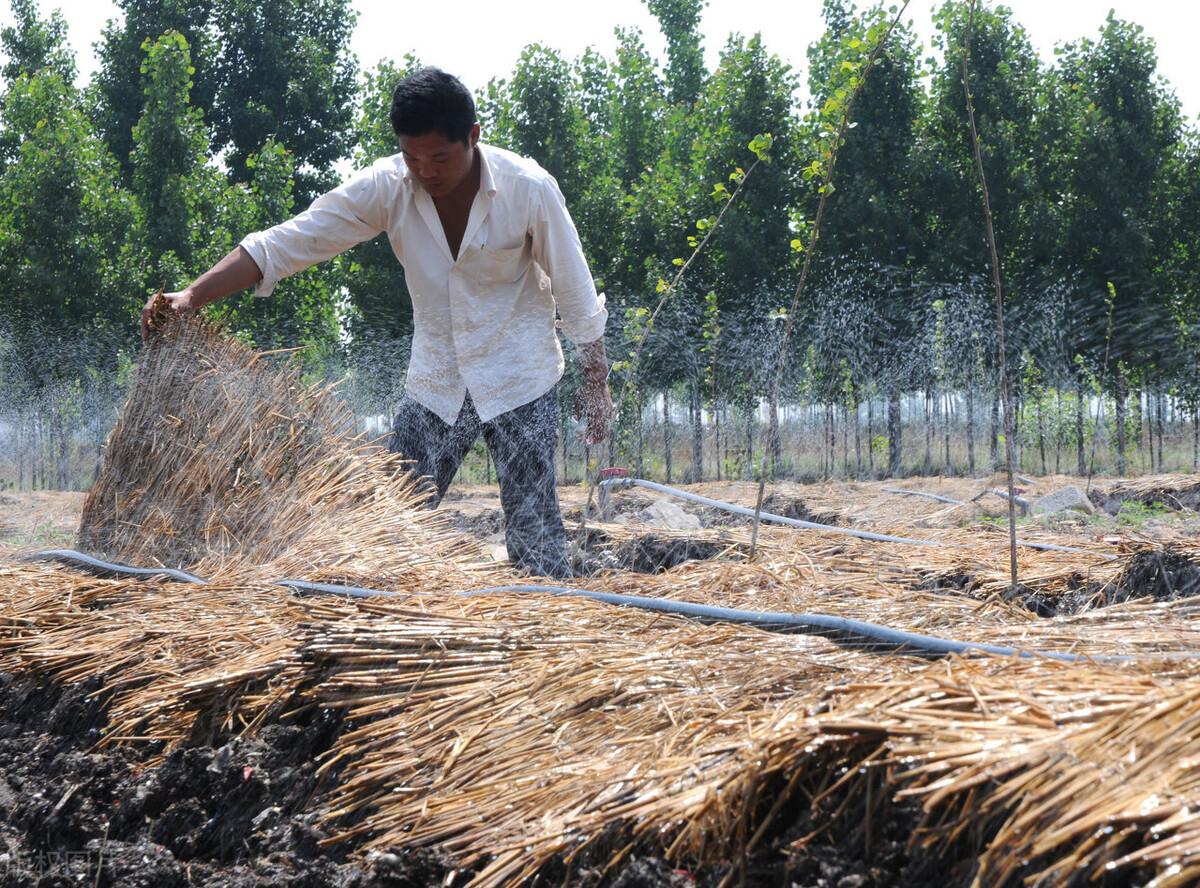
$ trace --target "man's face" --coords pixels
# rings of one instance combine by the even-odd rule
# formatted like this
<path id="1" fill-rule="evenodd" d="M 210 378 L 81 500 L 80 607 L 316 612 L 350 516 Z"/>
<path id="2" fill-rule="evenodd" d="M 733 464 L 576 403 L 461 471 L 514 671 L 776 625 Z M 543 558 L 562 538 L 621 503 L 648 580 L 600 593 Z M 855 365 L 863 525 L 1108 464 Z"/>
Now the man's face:
<path id="1" fill-rule="evenodd" d="M 410 172 L 432 197 L 445 196 L 461 185 L 471 172 L 474 160 L 474 147 L 479 139 L 480 126 L 476 123 L 471 130 L 468 144 L 447 139 L 442 133 L 434 131 L 417 136 L 399 136 L 400 148 Z"/>

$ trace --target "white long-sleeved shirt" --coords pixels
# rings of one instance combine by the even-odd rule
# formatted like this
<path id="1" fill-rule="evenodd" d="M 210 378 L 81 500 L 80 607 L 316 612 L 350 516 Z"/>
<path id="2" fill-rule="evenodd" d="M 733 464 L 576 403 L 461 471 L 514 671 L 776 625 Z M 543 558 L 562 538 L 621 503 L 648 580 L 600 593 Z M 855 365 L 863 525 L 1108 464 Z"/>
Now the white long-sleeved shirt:
<path id="1" fill-rule="evenodd" d="M 413 304 L 414 329 L 406 392 L 449 424 L 454 424 L 468 391 L 483 422 L 531 401 L 548 391 L 563 375 L 563 357 L 555 326 L 556 308 L 566 336 L 578 346 L 601 338 L 607 318 L 604 296 L 597 293 L 576 230 L 555 179 L 535 162 L 502 149 L 480 144 L 480 187 L 470 211 L 457 261 L 451 253 L 432 198 L 410 174 L 400 153 L 380 160 L 314 201 L 306 211 L 271 229 L 249 235 L 241 243 L 263 273 L 255 294 L 268 297 L 278 281 L 384 232 L 403 268 Z"/>

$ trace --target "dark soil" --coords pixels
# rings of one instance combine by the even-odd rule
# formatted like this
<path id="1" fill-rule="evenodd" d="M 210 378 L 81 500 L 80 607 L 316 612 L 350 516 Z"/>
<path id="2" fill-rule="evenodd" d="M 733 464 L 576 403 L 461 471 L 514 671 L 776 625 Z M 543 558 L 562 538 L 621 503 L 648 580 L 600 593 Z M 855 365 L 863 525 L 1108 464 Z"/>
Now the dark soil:
<path id="1" fill-rule="evenodd" d="M 765 835 L 757 849 L 747 857 L 718 866 L 685 868 L 651 855 L 634 859 L 609 881 L 601 878 L 598 869 L 579 865 L 571 874 L 570 883 L 585 886 L 609 885 L 624 888 L 716 888 L 721 884 L 799 888 L 923 888 L 933 885 L 951 887 L 968 884 L 973 855 L 963 861 L 943 860 L 937 855 L 911 854 L 910 841 L 922 815 L 917 803 L 892 804 L 878 777 L 871 797 L 861 793 L 834 792 L 813 809 L 807 799 L 820 794 L 811 790 L 798 793 L 778 814 L 774 830 Z M 551 871 L 539 885 L 563 884 L 565 872 Z M 837 778 L 836 770 L 830 767 L 830 782 Z"/>
<path id="2" fill-rule="evenodd" d="M 774 492 L 764 495 L 761 511 L 788 518 L 842 527 L 846 522 L 843 516 L 835 512 L 815 511 L 809 508 L 802 498 Z M 748 525 L 753 522 L 753 518 L 706 506 L 693 506 L 688 509 L 698 515 L 704 527 Z M 753 508 L 753 503 L 746 507 Z"/>
<path id="3" fill-rule="evenodd" d="M 451 520 L 454 527 L 460 532 L 481 539 L 485 539 L 503 530 L 504 526 L 503 512 L 499 510 L 485 511 L 470 516 L 454 512 Z"/>
<path id="4" fill-rule="evenodd" d="M 724 547 L 708 541 L 662 537 L 649 534 L 619 544 L 612 550 L 619 565 L 625 570 L 642 573 L 660 573 L 692 560 L 707 560 L 715 558 Z"/>
<path id="5" fill-rule="evenodd" d="M 1089 491 L 1088 496 L 1092 503 L 1110 515 L 1116 515 L 1124 502 L 1131 501 L 1148 506 L 1157 505 L 1173 511 L 1200 511 L 1200 484 L 1188 487 L 1180 488 L 1162 487 L 1139 493 L 1121 490 L 1119 487 L 1111 491 L 1103 491 L 1094 488 Z"/>
<path id="6" fill-rule="evenodd" d="M 654 504 L 655 498 L 636 489 L 628 489 L 615 492 L 609 498 L 609 518 L 623 515 L 634 516 L 648 508 Z M 569 521 L 579 521 L 583 519 L 584 513 L 584 506 L 570 506 L 562 509 L 562 517 Z M 592 521 L 599 520 L 599 495 L 593 498 L 589 515 Z M 682 507 L 687 508 L 686 504 L 680 503 Z"/>
<path id="7" fill-rule="evenodd" d="M 649 533 L 629 539 L 616 541 L 600 530 L 588 528 L 586 540 L 571 565 L 577 576 L 593 576 L 606 571 L 619 570 L 653 574 L 669 570 L 691 560 L 707 560 L 715 558 L 728 547 L 710 541 L 668 537 Z"/>
<path id="8" fill-rule="evenodd" d="M 923 888 L 937 883 L 948 888 L 969 884 L 969 878 L 945 879 L 952 867 L 935 855 L 910 856 L 909 841 L 921 815 L 917 804 L 890 805 L 877 784 L 872 817 L 868 817 L 863 794 L 834 793 L 813 810 L 806 800 L 817 793 L 801 791 L 779 812 L 774 825 L 751 854 L 737 860 L 713 866 L 676 865 L 655 854 L 631 857 L 618 871 L 605 873 L 604 862 L 624 844 L 618 834 L 610 844 L 603 838 L 570 867 L 550 865 L 534 883 L 537 888 L 566 885 L 595 888 L 717 888 L 723 884 L 738 886 L 774 886 L 786 888 Z M 801 838 L 809 841 L 795 848 Z"/>
<path id="9" fill-rule="evenodd" d="M 470 874 L 449 877 L 451 863 L 432 852 L 373 855 L 366 863 L 346 857 L 352 846 L 319 847 L 326 834 L 307 804 L 319 787 L 313 771 L 317 755 L 331 744 L 343 726 L 338 716 L 326 712 L 313 715 L 306 724 L 269 725 L 257 739 L 178 749 L 155 767 L 146 764 L 158 749 L 128 746 L 94 749 L 108 721 L 95 684 L 65 690 L 0 673 L 0 887 L 133 886 L 144 888 L 201 885 L 219 888 L 358 888 L 463 884 Z M 904 849 L 914 813 L 891 819 L 868 851 L 857 834 L 847 835 L 842 843 L 817 842 L 798 852 L 787 845 L 814 827 L 809 810 L 784 813 L 778 834 L 739 865 L 752 885 L 833 886 L 922 885 Z M 597 886 L 716 886 L 729 872 L 729 865 L 686 870 L 653 855 L 633 856 L 613 873 L 599 865 L 551 866 L 540 883 Z"/>
<path id="10" fill-rule="evenodd" d="M 365 865 L 347 862 L 344 849 L 324 850 L 317 845 L 325 834 L 305 806 L 316 787 L 316 756 L 330 745 L 341 727 L 339 718 L 323 711 L 304 723 L 267 726 L 259 738 L 213 746 L 194 746 L 173 752 L 158 767 L 144 767 L 157 748 L 127 746 L 95 750 L 107 721 L 101 701 L 88 697 L 97 687 L 87 685 L 65 691 L 0 674 L 0 886 L 144 886 L 148 888 L 194 885 L 240 888 L 279 886 L 359 888 L 376 885 L 421 885 L 438 883 L 449 869 L 432 854 L 416 855 Z"/>
<path id="11" fill-rule="evenodd" d="M 1077 612 L 1087 607 L 1086 602 L 1076 600 L 1069 596 L 1048 596 L 1020 583 L 1013 602 L 1042 617 L 1050 617 Z M 951 573 L 932 576 L 918 584 L 917 589 L 946 595 L 966 597 L 975 600 L 983 600 L 984 596 L 977 591 L 978 579 L 973 574 L 963 571 L 956 571 Z"/>
<path id="12" fill-rule="evenodd" d="M 93 748 L 107 722 L 102 701 L 90 697 L 97 685 L 64 690 L 0 675 L 0 888 L 95 886 L 255 888 L 382 888 L 386 886 L 461 886 L 471 877 L 434 852 L 375 854 L 364 861 L 347 857 L 353 846 L 320 847 L 325 834 L 307 803 L 319 788 L 313 770 L 316 756 L 330 745 L 343 725 L 334 713 L 314 714 L 306 723 L 269 725 L 257 739 L 183 748 L 152 768 L 146 762 L 157 750 L 144 747 Z M 715 888 L 732 875 L 732 884 L 797 888 L 865 888 L 969 885 L 975 848 L 952 849 L 946 855 L 926 852 L 911 841 L 922 812 L 915 803 L 894 804 L 879 778 L 872 794 L 836 794 L 811 808 L 812 791 L 799 792 L 783 808 L 757 849 L 744 859 L 704 868 L 673 864 L 652 853 L 633 854 L 611 871 L 603 865 L 624 843 L 615 833 L 611 846 L 601 841 L 586 860 L 549 865 L 535 885 L 637 888 Z M 829 768 L 830 783 L 841 772 Z"/>
<path id="13" fill-rule="evenodd" d="M 1023 585 L 1019 586 L 1016 602 L 1041 617 L 1065 616 L 1138 599 L 1149 598 L 1155 601 L 1173 601 L 1200 594 L 1200 566 L 1186 555 L 1169 547 L 1158 549 L 1144 549 L 1134 554 L 1115 584 L 1102 586 L 1080 574 L 1072 578 L 1069 592 L 1059 595 L 1048 595 Z M 929 577 L 918 586 L 920 590 L 950 595 L 960 595 L 976 599 L 981 597 L 973 591 L 978 579 L 966 572 L 957 572 Z"/>
<path id="14" fill-rule="evenodd" d="M 1200 594 L 1200 566 L 1186 555 L 1168 546 L 1160 549 L 1144 549 L 1134 554 L 1116 584 L 1116 588 L 1106 595 L 1108 605 L 1148 597 L 1156 601 L 1172 601 Z"/>
<path id="15" fill-rule="evenodd" d="M 801 498 L 788 496 L 772 492 L 764 497 L 762 511 L 794 519 L 837 526 L 845 524 L 843 516 L 835 512 L 812 511 Z"/>

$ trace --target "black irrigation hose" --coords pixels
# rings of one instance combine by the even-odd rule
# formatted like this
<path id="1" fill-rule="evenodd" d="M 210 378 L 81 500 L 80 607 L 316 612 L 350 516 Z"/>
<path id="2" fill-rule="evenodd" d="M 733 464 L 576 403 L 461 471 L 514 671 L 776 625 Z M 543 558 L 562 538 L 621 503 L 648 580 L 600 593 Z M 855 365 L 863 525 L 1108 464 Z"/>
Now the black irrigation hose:
<path id="1" fill-rule="evenodd" d="M 1127 662 L 1129 657 L 1094 657 L 1067 653 L 1030 650 L 943 638 L 900 630 L 878 624 L 824 614 L 755 611 L 707 605 L 672 599 L 636 596 L 557 586 L 513 585 L 492 587 L 460 593 L 471 596 L 512 592 L 537 593 L 586 598 L 610 604 L 669 613 L 704 620 L 752 625 L 769 630 L 789 630 L 819 634 L 831 634 L 869 640 L 901 651 L 936 655 L 982 653 L 1005 656 L 1046 658 L 1066 662 Z"/>
<path id="2" fill-rule="evenodd" d="M 958 544 L 888 535 L 791 518 L 763 512 L 758 516 L 762 521 L 850 536 L 873 541 L 948 548 L 956 548 Z M 645 480 L 630 478 L 615 478 L 602 481 L 600 486 L 606 490 L 637 486 L 661 492 L 679 498 L 733 513 L 751 517 L 755 516 L 754 510 Z M 1018 540 L 1016 545 L 1042 551 L 1061 551 L 1091 556 L 1107 560 L 1117 560 L 1117 556 L 1067 546 Z"/>
<path id="3" fill-rule="evenodd" d="M 345 585 L 321 583 L 295 579 L 280 579 L 272 581 L 275 585 L 284 586 L 301 595 L 329 594 L 362 599 L 366 598 L 399 597 L 399 593 L 388 591 Z"/>
<path id="4" fill-rule="evenodd" d="M 864 639 L 906 652 L 933 655 L 980 653 L 1027 658 L 1045 658 L 1069 663 L 1084 662 L 1121 663 L 1133 661 L 1135 657 L 1106 655 L 1096 656 L 1049 651 L 1030 650 L 943 638 L 904 631 L 873 623 L 823 614 L 751 611 L 662 598 L 634 596 L 553 585 L 523 585 L 517 584 L 462 591 L 456 594 L 467 596 L 509 593 L 536 593 L 585 598 L 610 604 L 669 613 L 709 621 L 730 622 L 756 626 L 770 630 L 789 630 Z M 29 556 L 29 560 L 53 560 L 111 574 L 135 576 L 161 575 L 184 581 L 204 584 L 206 580 L 179 570 L 138 568 L 101 560 L 73 550 L 56 549 L 37 552 Z M 293 579 L 272 581 L 301 595 L 330 594 L 354 598 L 386 598 L 401 597 L 398 592 Z M 1200 656 L 1196 651 L 1174 656 Z"/>
<path id="5" fill-rule="evenodd" d="M 49 549 L 33 553 L 28 560 L 50 560 L 76 564 L 101 574 L 107 573 L 137 577 L 165 576 L 183 582 L 198 584 L 207 584 L 207 580 L 182 570 L 164 567 L 154 568 L 140 568 L 104 561 L 76 550 L 64 549 Z"/>

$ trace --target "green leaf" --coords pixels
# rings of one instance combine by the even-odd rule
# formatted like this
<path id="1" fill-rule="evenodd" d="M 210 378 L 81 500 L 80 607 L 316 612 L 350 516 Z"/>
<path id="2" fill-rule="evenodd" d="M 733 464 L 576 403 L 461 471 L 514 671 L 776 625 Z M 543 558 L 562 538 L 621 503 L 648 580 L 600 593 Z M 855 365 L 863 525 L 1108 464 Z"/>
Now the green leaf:
<path id="1" fill-rule="evenodd" d="M 773 138 L 771 133 L 763 133 L 755 136 L 750 142 L 748 146 L 749 150 L 760 160 L 766 160 L 773 143 Z"/>

